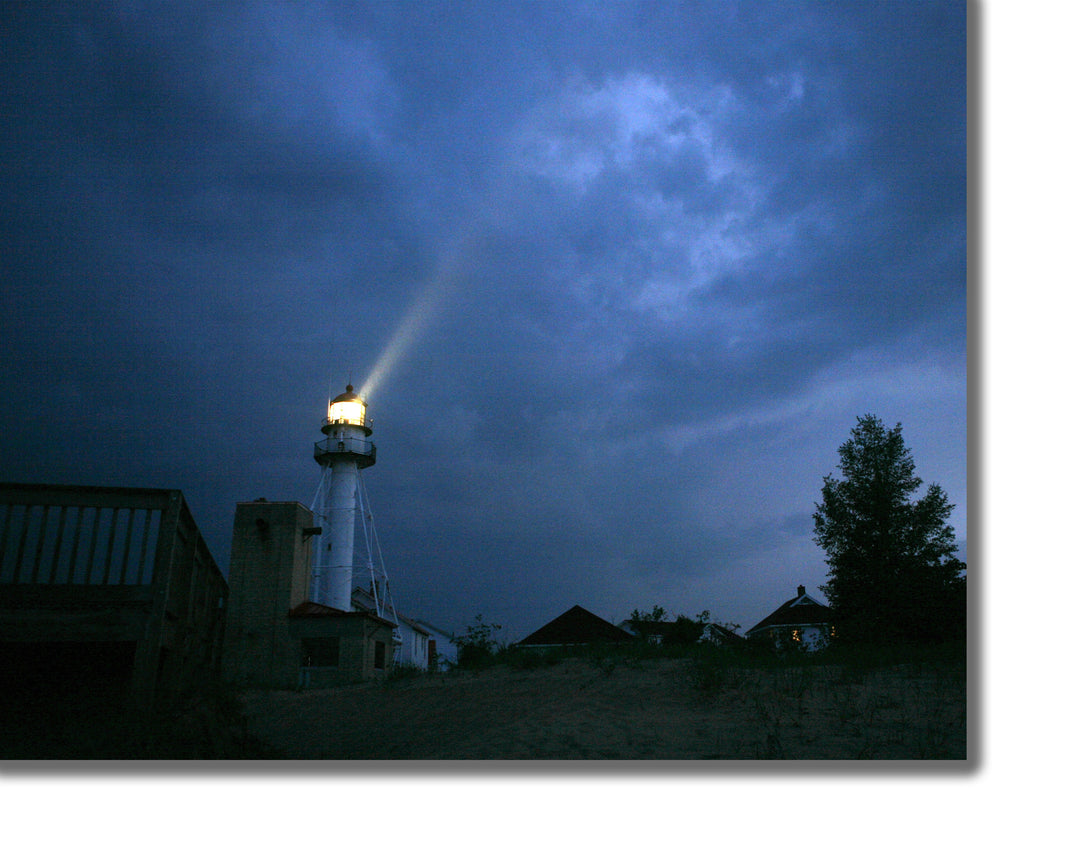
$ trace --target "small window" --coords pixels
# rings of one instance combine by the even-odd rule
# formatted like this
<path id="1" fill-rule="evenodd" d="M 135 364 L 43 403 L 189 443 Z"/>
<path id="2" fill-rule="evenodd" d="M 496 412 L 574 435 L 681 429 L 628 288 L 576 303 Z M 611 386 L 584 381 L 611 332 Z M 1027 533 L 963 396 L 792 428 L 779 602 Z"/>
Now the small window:
<path id="1" fill-rule="evenodd" d="M 335 637 L 302 638 L 303 667 L 339 667 L 340 638 Z"/>
<path id="2" fill-rule="evenodd" d="M 376 641 L 375 645 L 374 668 L 378 670 L 384 670 L 385 666 L 386 644 L 380 641 Z"/>

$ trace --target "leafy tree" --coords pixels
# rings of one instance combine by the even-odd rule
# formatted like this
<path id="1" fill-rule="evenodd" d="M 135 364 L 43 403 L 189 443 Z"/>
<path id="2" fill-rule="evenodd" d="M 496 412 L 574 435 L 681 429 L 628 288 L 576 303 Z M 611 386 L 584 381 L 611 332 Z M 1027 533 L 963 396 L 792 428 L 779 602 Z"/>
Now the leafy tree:
<path id="1" fill-rule="evenodd" d="M 630 621 L 635 624 L 644 623 L 653 623 L 662 622 L 666 614 L 665 609 L 655 604 L 651 612 L 642 612 L 635 608 L 632 612 L 630 617 Z"/>
<path id="2" fill-rule="evenodd" d="M 904 444 L 900 423 L 889 431 L 875 415 L 860 417 L 850 439 L 840 446 L 839 480 L 830 474 L 824 480 L 821 503 L 816 504 L 814 540 L 825 552 L 830 569 L 828 582 L 821 588 L 834 611 L 839 639 L 852 642 L 922 642 L 961 638 L 965 631 L 966 565 L 956 559 L 955 530 L 946 522 L 953 509 L 940 485 L 931 484 L 922 499 L 910 500 L 922 485 L 909 449 Z"/>
<path id="3" fill-rule="evenodd" d="M 700 639 L 705 625 L 709 622 L 710 614 L 708 610 L 704 610 L 693 619 L 680 613 L 673 622 L 665 620 L 667 613 L 663 607 L 654 604 L 651 612 L 644 612 L 634 609 L 630 617 L 631 624 L 638 636 L 653 642 L 662 642 L 666 645 L 693 645 Z"/>
<path id="4" fill-rule="evenodd" d="M 637 636 L 651 642 L 660 642 L 660 625 L 664 620 L 667 612 L 661 607 L 655 604 L 651 612 L 641 611 L 635 608 L 630 615 L 630 623 Z"/>
<path id="5" fill-rule="evenodd" d="M 702 633 L 704 624 L 700 619 L 696 620 L 680 613 L 670 628 L 666 641 L 673 645 L 693 645 L 698 641 Z"/>
<path id="6" fill-rule="evenodd" d="M 465 634 L 452 637 L 451 642 L 458 648 L 457 665 L 462 668 L 474 668 L 486 666 L 495 659 L 496 652 L 499 647 L 495 637 L 496 632 L 501 629 L 501 625 L 483 622 L 482 614 L 478 614 L 475 619 L 475 624 L 466 627 Z"/>

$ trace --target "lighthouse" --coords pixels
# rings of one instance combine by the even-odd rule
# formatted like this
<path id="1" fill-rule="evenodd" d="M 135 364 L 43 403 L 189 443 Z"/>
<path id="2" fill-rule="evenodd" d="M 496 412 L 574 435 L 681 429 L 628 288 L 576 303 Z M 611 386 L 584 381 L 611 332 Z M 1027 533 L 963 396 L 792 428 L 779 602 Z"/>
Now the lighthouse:
<path id="1" fill-rule="evenodd" d="M 330 400 L 325 421 L 321 429 L 325 437 L 314 445 L 314 459 L 323 469 L 313 509 L 323 530 L 314 551 L 311 594 L 313 600 L 328 607 L 351 612 L 355 569 L 358 559 L 366 559 L 371 583 L 365 588 L 376 600 L 376 611 L 382 616 L 387 589 L 377 585 L 373 555 L 374 532 L 360 471 L 373 465 L 376 457 L 375 444 L 371 441 L 372 427 L 368 418 L 366 401 L 355 392 L 352 385 L 347 385 L 345 392 Z"/>

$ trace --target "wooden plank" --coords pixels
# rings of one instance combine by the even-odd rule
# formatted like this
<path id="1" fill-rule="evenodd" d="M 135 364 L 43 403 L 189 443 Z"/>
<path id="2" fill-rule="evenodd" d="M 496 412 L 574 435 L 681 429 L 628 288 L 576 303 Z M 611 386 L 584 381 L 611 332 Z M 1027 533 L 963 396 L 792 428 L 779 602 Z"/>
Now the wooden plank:
<path id="1" fill-rule="evenodd" d="M 152 591 L 147 587 L 125 586 L 93 586 L 53 584 L 0 584 L 0 614 L 6 615 L 16 610 L 23 611 L 37 608 L 48 609 L 70 609 L 87 608 L 102 609 L 132 605 L 143 605 L 152 599 Z"/>
<path id="2" fill-rule="evenodd" d="M 140 488 L 135 488 L 6 483 L 0 485 L 0 504 L 15 504 L 31 506 L 50 504 L 55 506 L 120 507 L 134 506 L 161 510 L 166 509 L 175 490 Z"/>
<path id="3" fill-rule="evenodd" d="M 11 521 L 11 517 L 15 509 L 15 505 L 9 504 L 5 506 L 4 514 L 5 513 L 2 531 L 0 534 L 0 580 L 2 580 L 3 571 L 7 556 L 7 542 Z"/>
<path id="4" fill-rule="evenodd" d="M 119 584 L 125 584 L 127 580 L 128 563 L 131 545 L 132 533 L 135 522 L 135 508 L 128 507 L 128 518 L 120 567 Z"/>
<path id="5" fill-rule="evenodd" d="M 29 523 L 30 507 L 24 509 L 14 567 L 13 582 L 18 582 L 22 572 L 22 564 L 26 541 L 29 529 Z"/>
<path id="6" fill-rule="evenodd" d="M 142 608 L 130 607 L 126 608 L 78 610 L 34 610 L 7 612 L 0 616 L 0 641 L 14 643 L 82 642 L 105 641 L 138 641 L 142 636 L 148 604 Z"/>
<path id="7" fill-rule="evenodd" d="M 102 584 L 108 585 L 111 572 L 115 538 L 120 508 L 108 508 L 110 511 L 107 542 L 103 564 Z"/>
<path id="8" fill-rule="evenodd" d="M 47 534 L 47 526 L 51 505 L 43 505 L 42 513 L 31 571 L 31 582 L 37 584 L 41 559 Z"/>
<path id="9" fill-rule="evenodd" d="M 96 551 L 101 512 L 102 507 L 92 507 L 93 515 L 86 570 L 83 583 L 90 585 L 93 572 L 94 560 Z"/>
<path id="10" fill-rule="evenodd" d="M 170 495 L 168 506 L 161 516 L 154 556 L 152 581 L 150 585 L 153 600 L 151 610 L 146 623 L 145 635 L 137 647 L 132 684 L 133 698 L 136 704 L 148 706 L 153 702 L 158 683 L 159 664 L 166 631 L 166 614 L 169 602 L 169 587 L 174 566 L 179 525 L 184 504 L 179 491 L 172 491 Z"/>
<path id="11" fill-rule="evenodd" d="M 137 568 L 136 584 L 141 585 L 147 582 L 146 563 L 148 543 L 155 511 L 148 509 L 146 512 Z"/>
<path id="12" fill-rule="evenodd" d="M 75 577 L 79 547 L 84 511 L 84 507 L 79 505 L 76 512 L 75 527 L 72 549 L 69 564 L 67 583 L 73 585 Z"/>
<path id="13" fill-rule="evenodd" d="M 60 507 L 58 524 L 49 574 L 48 584 L 54 584 L 56 581 L 60 552 L 64 534 L 66 516 L 69 507 L 65 505 Z"/>

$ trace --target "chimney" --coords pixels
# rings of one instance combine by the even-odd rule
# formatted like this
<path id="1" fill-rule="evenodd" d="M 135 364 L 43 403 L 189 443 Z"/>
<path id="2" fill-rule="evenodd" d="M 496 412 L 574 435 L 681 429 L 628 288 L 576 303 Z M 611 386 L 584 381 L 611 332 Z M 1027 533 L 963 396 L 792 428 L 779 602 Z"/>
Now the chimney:
<path id="1" fill-rule="evenodd" d="M 805 586 L 803 585 L 799 585 L 797 589 L 797 595 L 798 597 L 802 597 L 805 593 Z"/>

